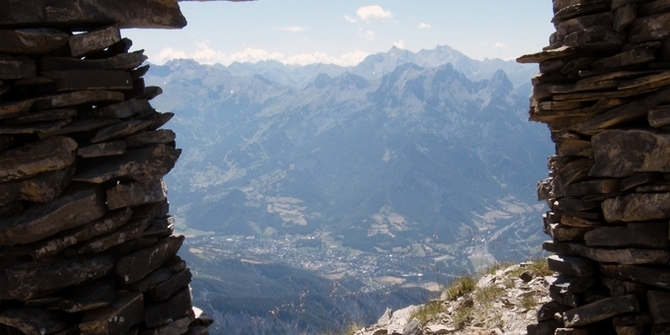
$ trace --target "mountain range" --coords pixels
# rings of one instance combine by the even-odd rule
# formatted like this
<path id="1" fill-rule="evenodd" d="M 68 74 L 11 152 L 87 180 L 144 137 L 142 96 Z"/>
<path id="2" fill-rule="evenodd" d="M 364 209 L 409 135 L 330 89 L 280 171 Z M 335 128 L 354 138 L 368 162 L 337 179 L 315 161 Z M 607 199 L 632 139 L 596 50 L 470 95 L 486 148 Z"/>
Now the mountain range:
<path id="1" fill-rule="evenodd" d="M 337 283 L 344 283 L 348 292 L 373 292 L 380 289 L 439 286 L 441 280 L 503 259 L 516 261 L 538 254 L 541 238 L 541 213 L 545 206 L 536 202 L 535 183 L 546 175 L 546 158 L 553 149 L 545 127 L 527 122 L 530 77 L 538 69 L 500 60 L 475 61 L 446 46 L 415 53 L 393 47 L 389 52 L 371 55 L 355 67 L 318 64 L 305 66 L 287 65 L 273 61 L 206 66 L 191 60 L 175 60 L 159 66 L 153 64 L 145 79 L 148 84 L 161 86 L 165 93 L 152 102 L 157 109 L 176 113 L 169 126 L 177 132 L 177 143 L 184 151 L 177 165 L 166 179 L 179 228 L 196 236 L 190 240 L 191 252 L 204 261 L 217 262 L 222 258 L 249 259 L 260 264 L 286 263 Z M 202 284 L 217 277 L 205 264 L 201 271 Z M 199 284 L 197 266 L 194 286 Z"/>

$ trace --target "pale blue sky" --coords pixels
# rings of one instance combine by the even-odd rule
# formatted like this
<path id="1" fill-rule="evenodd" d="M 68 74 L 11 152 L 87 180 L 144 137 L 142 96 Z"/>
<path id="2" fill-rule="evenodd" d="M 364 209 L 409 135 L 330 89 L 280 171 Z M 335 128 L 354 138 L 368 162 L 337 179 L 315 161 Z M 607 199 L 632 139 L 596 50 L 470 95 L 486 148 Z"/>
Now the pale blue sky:
<path id="1" fill-rule="evenodd" d="M 382 0 L 374 1 L 346 0 L 261 0 L 254 2 L 181 2 L 180 6 L 190 24 L 182 30 L 124 30 L 123 35 L 134 40 L 134 49 L 145 49 L 150 62 L 161 64 L 172 58 L 193 58 L 203 63 L 221 63 L 226 65 L 234 61 L 257 61 L 263 59 L 274 59 L 287 63 L 304 63 L 323 62 L 353 66 L 368 54 L 387 51 L 394 45 L 412 51 L 434 48 L 438 45 L 448 45 L 475 59 L 493 58 L 512 59 L 522 54 L 535 52 L 547 45 L 549 36 L 554 31 L 551 22 L 551 0 Z"/>

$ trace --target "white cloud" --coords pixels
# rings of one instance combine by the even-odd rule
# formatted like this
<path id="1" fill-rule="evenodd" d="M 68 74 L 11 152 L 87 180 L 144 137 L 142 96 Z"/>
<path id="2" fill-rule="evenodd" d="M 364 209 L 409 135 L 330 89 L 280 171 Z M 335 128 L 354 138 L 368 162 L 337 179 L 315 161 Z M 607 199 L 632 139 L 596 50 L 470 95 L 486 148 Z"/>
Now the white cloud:
<path id="1" fill-rule="evenodd" d="M 352 53 L 347 53 L 337 57 L 330 56 L 324 53 L 316 52 L 309 54 L 299 54 L 291 56 L 281 60 L 282 63 L 304 65 L 316 63 L 323 63 L 334 64 L 342 66 L 353 66 L 361 62 L 361 61 L 370 54 L 362 51 L 356 51 Z"/>
<path id="2" fill-rule="evenodd" d="M 396 48 L 404 49 L 404 41 L 401 39 L 397 41 L 394 41 L 394 46 L 398 47 Z"/>
<path id="3" fill-rule="evenodd" d="M 324 63 L 335 64 L 343 66 L 353 66 L 361 62 L 369 53 L 361 51 L 356 51 L 338 56 L 331 56 L 325 53 L 319 52 L 298 54 L 287 56 L 280 52 L 272 52 L 258 48 L 250 48 L 227 55 L 212 48 L 210 48 L 206 41 L 198 43 L 198 49 L 191 52 L 169 48 L 164 49 L 156 56 L 150 55 L 151 61 L 161 64 L 174 59 L 184 59 L 188 58 L 193 59 L 203 64 L 209 64 L 220 63 L 226 65 L 236 62 L 249 62 L 253 63 L 264 60 L 275 60 L 287 64 L 294 64 L 303 65 L 317 63 Z"/>
<path id="4" fill-rule="evenodd" d="M 356 13 L 359 18 L 365 22 L 369 22 L 373 20 L 389 19 L 393 16 L 390 10 L 385 10 L 381 7 L 377 5 L 368 6 L 359 8 Z"/>
<path id="5" fill-rule="evenodd" d="M 281 27 L 277 28 L 278 30 L 283 31 L 296 33 L 305 31 L 305 28 L 297 26 L 283 26 L 285 27 Z"/>
<path id="6" fill-rule="evenodd" d="M 431 28 L 431 25 L 424 22 L 421 22 L 418 26 L 417 28 L 420 29 L 426 29 Z"/>
<path id="7" fill-rule="evenodd" d="M 176 59 L 181 59 L 188 58 L 185 52 L 180 50 L 175 50 L 170 47 L 164 49 L 158 54 L 157 59 L 158 63 L 163 63 L 169 60 Z"/>
<path id="8" fill-rule="evenodd" d="M 373 41 L 375 39 L 376 35 L 375 31 L 371 30 L 367 30 L 365 31 L 361 30 L 356 34 L 359 36 L 369 41 Z"/>
<path id="9" fill-rule="evenodd" d="M 506 49 L 507 47 L 507 45 L 503 43 L 499 42 L 496 42 L 494 46 L 493 45 L 493 49 L 499 50 L 500 49 Z"/>
<path id="10" fill-rule="evenodd" d="M 243 51 L 231 54 L 224 63 L 228 64 L 236 61 L 239 62 L 257 62 L 263 60 L 280 60 L 284 58 L 284 54 L 277 52 L 269 52 L 263 49 L 248 48 Z"/>
<path id="11" fill-rule="evenodd" d="M 219 62 L 225 59 L 225 54 L 218 52 L 213 49 L 208 45 L 208 41 L 204 41 L 199 43 L 198 44 L 198 50 L 195 51 L 191 57 L 200 63 L 209 64 L 213 64 Z"/>
<path id="12" fill-rule="evenodd" d="M 358 21 L 354 18 L 348 15 L 346 15 L 345 14 L 344 19 L 347 21 L 351 23 L 354 23 Z"/>

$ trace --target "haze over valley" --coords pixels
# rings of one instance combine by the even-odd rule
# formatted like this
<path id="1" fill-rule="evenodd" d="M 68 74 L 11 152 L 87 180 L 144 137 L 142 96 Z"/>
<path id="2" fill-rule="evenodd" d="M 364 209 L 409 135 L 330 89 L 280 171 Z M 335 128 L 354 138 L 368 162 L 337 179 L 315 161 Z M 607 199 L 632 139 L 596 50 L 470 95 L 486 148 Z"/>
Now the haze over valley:
<path id="1" fill-rule="evenodd" d="M 520 261 L 539 254 L 542 237 L 540 217 L 545 207 L 535 199 L 535 182 L 546 176 L 546 158 L 553 150 L 545 127 L 526 121 L 531 77 L 538 69 L 500 60 L 475 61 L 446 46 L 414 53 L 394 47 L 387 52 L 370 55 L 353 68 L 329 64 L 287 65 L 275 61 L 206 65 L 190 60 L 176 60 L 153 66 L 145 78 L 148 85 L 161 86 L 165 93 L 152 102 L 158 110 L 176 113 L 170 124 L 184 153 L 167 179 L 172 209 L 180 230 L 193 237 L 187 240 L 188 258 L 196 276 L 192 286 L 201 294 L 195 298 L 198 305 L 219 310 L 212 312 L 224 328 L 236 327 L 244 334 L 244 323 L 257 317 L 270 329 L 278 327 L 269 311 L 276 307 L 281 326 L 317 330 L 315 311 L 340 311 L 344 318 L 376 319 L 386 306 L 371 297 L 383 294 L 392 308 L 423 301 L 453 277 L 501 260 Z M 260 285 L 277 285 L 283 289 L 266 291 Z M 294 306 L 313 304 L 309 312 Z M 355 303 L 343 298 L 356 295 Z M 231 304 L 231 299 L 248 303 Z"/>

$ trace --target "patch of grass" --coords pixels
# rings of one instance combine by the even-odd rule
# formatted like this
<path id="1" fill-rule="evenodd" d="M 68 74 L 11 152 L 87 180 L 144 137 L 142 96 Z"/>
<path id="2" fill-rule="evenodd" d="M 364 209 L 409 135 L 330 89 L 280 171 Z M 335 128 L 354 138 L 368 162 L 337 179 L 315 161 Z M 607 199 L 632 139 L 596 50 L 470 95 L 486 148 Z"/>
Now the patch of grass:
<path id="1" fill-rule="evenodd" d="M 356 332 L 366 327 L 364 326 L 354 322 L 349 325 L 340 333 L 335 333 L 334 331 L 330 330 L 323 331 L 318 334 L 320 335 L 352 335 L 356 334 Z"/>
<path id="2" fill-rule="evenodd" d="M 476 281 L 471 275 L 465 275 L 458 278 L 453 282 L 449 285 L 445 291 L 447 300 L 454 300 L 469 293 L 473 292 L 476 286 Z"/>
<path id="3" fill-rule="evenodd" d="M 527 269 L 532 272 L 536 276 L 548 276 L 553 274 L 553 271 L 550 270 L 548 264 L 547 258 L 538 258 L 540 259 L 536 259 L 532 260 L 530 264 L 526 266 Z"/>
<path id="4" fill-rule="evenodd" d="M 429 321 L 436 320 L 441 312 L 443 312 L 443 306 L 442 302 L 438 300 L 439 301 L 432 301 L 414 310 L 409 316 L 408 320 L 413 320 L 411 319 L 417 318 L 422 325 L 427 323 Z"/>
<path id="5" fill-rule="evenodd" d="M 463 329 L 468 322 L 471 318 L 473 313 L 474 308 L 470 306 L 466 307 L 465 306 L 463 307 L 458 309 L 455 314 L 453 318 L 453 324 L 456 329 L 459 330 Z"/>
<path id="6" fill-rule="evenodd" d="M 357 323 L 352 323 L 343 331 L 342 335 L 353 335 L 358 331 L 364 328 L 365 326 L 362 325 Z"/>
<path id="7" fill-rule="evenodd" d="M 513 277 L 509 276 L 507 276 L 503 278 L 503 285 L 506 287 L 504 288 L 510 289 L 514 287 L 515 285 Z"/>
<path id="8" fill-rule="evenodd" d="M 529 310 L 533 309 L 538 305 L 538 301 L 534 294 L 527 294 L 523 295 L 519 303 L 519 306 L 525 309 Z"/>
<path id="9" fill-rule="evenodd" d="M 474 297 L 475 301 L 479 302 L 480 304 L 485 305 L 500 298 L 505 294 L 505 290 L 503 288 L 495 286 L 488 286 L 484 287 L 475 289 Z"/>
<path id="10" fill-rule="evenodd" d="M 508 274 L 509 277 L 517 278 L 523 273 L 527 271 L 531 273 L 535 277 L 540 277 L 552 275 L 553 273 L 548 267 L 548 263 L 546 258 L 538 258 L 532 260 L 524 265 L 519 267 Z"/>

